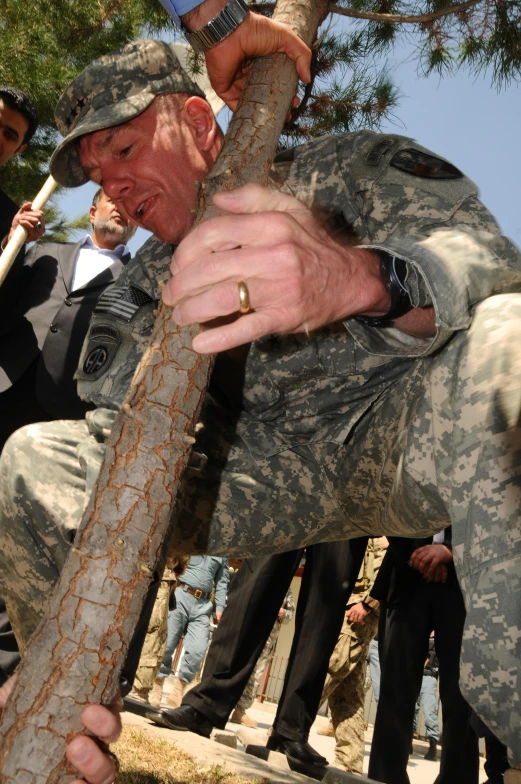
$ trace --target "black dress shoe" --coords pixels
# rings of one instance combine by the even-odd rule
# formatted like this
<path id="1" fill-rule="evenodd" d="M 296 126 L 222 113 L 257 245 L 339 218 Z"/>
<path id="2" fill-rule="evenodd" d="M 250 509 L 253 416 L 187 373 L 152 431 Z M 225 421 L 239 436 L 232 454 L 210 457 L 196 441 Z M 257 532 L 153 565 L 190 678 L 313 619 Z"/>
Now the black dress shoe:
<path id="1" fill-rule="evenodd" d="M 267 741 L 266 748 L 271 751 L 279 751 L 285 754 L 289 765 L 290 769 L 316 779 L 321 780 L 325 776 L 328 760 L 313 749 L 308 742 L 296 741 L 288 739 L 278 733 L 273 731 Z"/>
<path id="2" fill-rule="evenodd" d="M 205 737 L 209 737 L 214 726 L 207 717 L 196 709 L 189 705 L 182 705 L 176 709 L 169 709 L 167 708 L 156 711 L 152 710 L 146 714 L 146 717 L 155 723 L 173 730 L 190 731 Z"/>

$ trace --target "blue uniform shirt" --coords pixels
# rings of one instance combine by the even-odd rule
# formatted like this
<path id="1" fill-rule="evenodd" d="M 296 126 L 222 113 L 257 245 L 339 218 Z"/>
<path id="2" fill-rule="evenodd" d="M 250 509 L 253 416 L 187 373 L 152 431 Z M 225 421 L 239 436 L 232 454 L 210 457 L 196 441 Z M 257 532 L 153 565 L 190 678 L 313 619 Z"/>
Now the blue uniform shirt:
<path id="1" fill-rule="evenodd" d="M 180 17 L 192 10 L 196 7 L 201 4 L 202 0 L 159 0 L 169 15 L 171 17 L 178 27 L 181 27 Z"/>
<path id="2" fill-rule="evenodd" d="M 217 612 L 222 612 L 225 607 L 229 577 L 228 560 L 225 558 L 210 556 L 192 556 L 186 569 L 179 581 L 194 589 L 199 589 L 206 593 L 210 593 L 215 585 L 215 604 Z"/>

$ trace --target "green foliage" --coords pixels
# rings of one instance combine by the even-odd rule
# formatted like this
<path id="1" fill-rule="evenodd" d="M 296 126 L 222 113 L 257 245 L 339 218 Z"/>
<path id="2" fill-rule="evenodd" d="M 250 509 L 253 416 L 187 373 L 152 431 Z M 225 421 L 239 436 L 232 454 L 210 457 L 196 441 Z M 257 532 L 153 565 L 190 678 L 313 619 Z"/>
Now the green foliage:
<path id="1" fill-rule="evenodd" d="M 499 88 L 520 77 L 521 71 L 521 0 L 467 0 L 464 7 L 456 0 L 332 0 L 331 13 L 322 29 L 312 63 L 312 83 L 300 91 L 301 104 L 293 111 L 292 121 L 285 130 L 282 144 L 294 144 L 321 134 L 367 127 L 376 129 L 398 104 L 398 95 L 386 73 L 385 58 L 400 47 L 415 50 L 420 74 L 425 75 L 435 72 L 442 76 L 465 66 L 475 73 L 486 71 L 490 76 L 492 84 Z M 271 13 L 273 6 L 268 2 L 259 6 L 264 13 Z M 348 17 L 340 26 L 343 10 Z"/>
<path id="2" fill-rule="evenodd" d="M 47 241 L 54 241 L 63 242 L 78 239 L 91 229 L 91 225 L 88 213 L 83 214 L 69 221 L 61 210 L 56 205 L 53 198 L 47 204 L 45 208 L 46 230 L 44 239 Z"/>
<path id="3" fill-rule="evenodd" d="M 36 103 L 42 125 L 25 153 L 11 160 L 0 172 L 0 186 L 18 203 L 35 195 L 46 178 L 48 161 L 58 137 L 54 124 L 54 107 L 66 84 L 92 60 L 143 35 L 159 36 L 173 29 L 173 23 L 156 0 L 30 0 L 0 0 L 0 35 L 2 42 L 2 57 L 0 61 L 0 84 L 13 85 L 27 92 Z M 59 217 L 62 234 L 66 224 Z"/>

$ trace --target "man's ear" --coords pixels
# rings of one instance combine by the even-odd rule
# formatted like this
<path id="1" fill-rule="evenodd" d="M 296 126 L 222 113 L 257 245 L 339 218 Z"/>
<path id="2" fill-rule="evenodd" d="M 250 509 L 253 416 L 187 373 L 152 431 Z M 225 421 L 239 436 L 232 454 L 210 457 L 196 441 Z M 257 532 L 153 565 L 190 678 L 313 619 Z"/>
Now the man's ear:
<path id="1" fill-rule="evenodd" d="M 94 220 L 97 208 L 93 205 L 91 205 L 89 211 L 89 215 L 91 226 L 94 222 Z"/>
<path id="2" fill-rule="evenodd" d="M 218 134 L 218 127 L 212 110 L 207 101 L 198 96 L 190 96 L 185 103 L 181 112 L 185 121 L 189 127 L 195 142 L 198 148 L 201 152 L 207 152 L 212 149 Z"/>
<path id="3" fill-rule="evenodd" d="M 27 147 L 27 144 L 21 144 L 17 150 L 16 151 L 15 155 L 17 155 L 23 152 L 24 152 Z"/>

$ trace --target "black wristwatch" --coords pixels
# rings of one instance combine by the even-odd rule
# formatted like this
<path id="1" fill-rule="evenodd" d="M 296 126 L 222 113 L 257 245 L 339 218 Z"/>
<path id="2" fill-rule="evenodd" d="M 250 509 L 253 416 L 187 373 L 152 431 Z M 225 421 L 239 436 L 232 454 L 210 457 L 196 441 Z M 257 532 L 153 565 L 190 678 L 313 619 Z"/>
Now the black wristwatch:
<path id="1" fill-rule="evenodd" d="M 384 251 L 379 251 L 380 259 L 380 273 L 382 281 L 391 297 L 391 303 L 389 311 L 384 315 L 375 317 L 362 315 L 356 316 L 355 320 L 368 326 L 377 327 L 384 327 L 391 326 L 393 321 L 410 311 L 413 307 L 408 290 L 405 286 L 405 281 L 407 273 L 407 265 L 405 261 Z"/>

